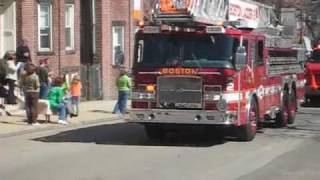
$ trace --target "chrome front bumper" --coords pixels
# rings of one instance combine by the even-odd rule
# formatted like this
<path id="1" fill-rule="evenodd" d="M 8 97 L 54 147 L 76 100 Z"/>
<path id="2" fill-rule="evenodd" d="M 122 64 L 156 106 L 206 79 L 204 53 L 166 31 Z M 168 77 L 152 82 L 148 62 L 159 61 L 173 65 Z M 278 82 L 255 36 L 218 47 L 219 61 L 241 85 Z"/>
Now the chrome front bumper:
<path id="1" fill-rule="evenodd" d="M 230 125 L 234 123 L 236 118 L 236 114 L 232 113 L 228 113 L 217 111 L 213 111 L 191 110 L 182 110 L 162 109 L 130 109 L 130 118 L 127 122 L 142 123 L 164 123 L 187 124 L 207 124 L 226 125 Z"/>

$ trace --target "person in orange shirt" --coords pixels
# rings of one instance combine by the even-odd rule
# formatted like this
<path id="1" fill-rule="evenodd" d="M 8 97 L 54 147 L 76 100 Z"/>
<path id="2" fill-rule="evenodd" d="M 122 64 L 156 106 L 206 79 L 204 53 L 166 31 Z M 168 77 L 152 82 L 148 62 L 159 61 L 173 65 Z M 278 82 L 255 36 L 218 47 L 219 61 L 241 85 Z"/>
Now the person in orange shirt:
<path id="1" fill-rule="evenodd" d="M 72 113 L 70 113 L 70 116 L 78 116 L 79 114 L 79 106 L 81 94 L 82 85 L 80 79 L 79 75 L 75 75 L 72 80 L 71 83 L 70 87 L 70 91 L 72 98 Z"/>

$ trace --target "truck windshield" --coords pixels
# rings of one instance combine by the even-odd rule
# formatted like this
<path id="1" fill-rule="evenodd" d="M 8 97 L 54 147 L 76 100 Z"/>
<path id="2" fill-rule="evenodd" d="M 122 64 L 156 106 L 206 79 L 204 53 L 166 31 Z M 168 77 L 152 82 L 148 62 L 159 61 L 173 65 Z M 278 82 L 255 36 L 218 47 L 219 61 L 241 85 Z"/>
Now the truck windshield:
<path id="1" fill-rule="evenodd" d="M 312 53 L 312 55 L 310 59 L 311 61 L 315 61 L 320 62 L 320 50 L 314 50 Z"/>
<path id="2" fill-rule="evenodd" d="M 135 67 L 192 67 L 203 68 L 207 67 L 226 68 L 233 68 L 234 54 L 239 43 L 237 39 L 223 34 L 213 35 L 171 35 L 157 34 L 159 35 L 151 34 L 145 35 L 138 37 L 136 43 Z"/>

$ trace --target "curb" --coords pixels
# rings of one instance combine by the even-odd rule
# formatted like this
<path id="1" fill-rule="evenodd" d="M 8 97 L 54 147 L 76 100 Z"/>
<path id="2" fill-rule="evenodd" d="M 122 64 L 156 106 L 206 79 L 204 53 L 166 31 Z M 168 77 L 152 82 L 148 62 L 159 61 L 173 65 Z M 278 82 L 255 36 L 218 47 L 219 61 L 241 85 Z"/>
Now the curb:
<path id="1" fill-rule="evenodd" d="M 16 136 L 19 136 L 34 133 L 41 132 L 58 129 L 68 128 L 85 126 L 86 125 L 91 125 L 100 123 L 113 121 L 120 120 L 122 119 L 116 118 L 105 118 L 103 119 L 99 119 L 88 121 L 84 121 L 72 124 L 66 125 L 53 125 L 49 127 L 38 128 L 25 130 L 13 132 L 2 134 L 0 134 L 0 139 L 5 138 Z"/>

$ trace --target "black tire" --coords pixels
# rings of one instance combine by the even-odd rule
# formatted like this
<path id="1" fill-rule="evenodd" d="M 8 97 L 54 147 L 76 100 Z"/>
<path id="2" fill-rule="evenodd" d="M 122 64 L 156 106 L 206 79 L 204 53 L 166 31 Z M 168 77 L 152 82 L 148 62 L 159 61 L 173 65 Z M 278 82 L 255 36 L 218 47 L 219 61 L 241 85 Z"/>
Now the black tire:
<path id="1" fill-rule="evenodd" d="M 285 91 L 283 92 L 282 103 L 280 109 L 281 110 L 277 113 L 276 117 L 275 122 L 276 127 L 284 127 L 288 124 L 289 110 L 289 96 L 287 91 Z"/>
<path id="2" fill-rule="evenodd" d="M 247 121 L 246 125 L 242 126 L 238 128 L 238 139 L 241 141 L 252 141 L 254 138 L 256 134 L 258 126 L 259 113 L 258 109 L 258 105 L 255 99 L 252 99 L 250 103 L 249 116 L 247 117 Z M 250 114 L 252 113 L 256 114 L 253 116 Z M 254 124 L 255 122 L 255 128 L 254 126 L 253 122 Z"/>
<path id="3" fill-rule="evenodd" d="M 293 89 L 289 96 L 289 111 L 288 120 L 288 124 L 293 124 L 296 116 L 297 108 L 297 101 L 296 94 L 294 90 Z"/>
<path id="4" fill-rule="evenodd" d="M 146 134 L 150 139 L 163 139 L 165 136 L 165 131 L 162 125 L 156 124 L 145 124 L 144 127 Z"/>

